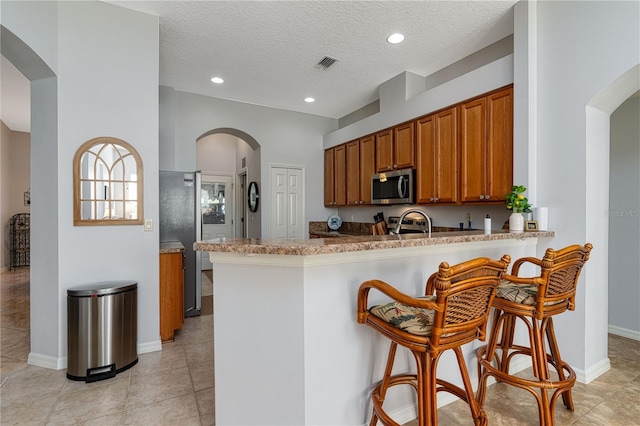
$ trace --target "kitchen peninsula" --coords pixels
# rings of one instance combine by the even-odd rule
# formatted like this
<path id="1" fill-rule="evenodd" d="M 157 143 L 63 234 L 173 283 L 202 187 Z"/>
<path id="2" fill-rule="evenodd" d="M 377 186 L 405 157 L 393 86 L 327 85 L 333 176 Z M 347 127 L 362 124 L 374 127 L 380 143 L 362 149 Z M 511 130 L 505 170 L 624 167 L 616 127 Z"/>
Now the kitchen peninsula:
<path id="1" fill-rule="evenodd" d="M 480 256 L 497 259 L 507 252 L 514 259 L 525 256 L 535 256 L 538 243 L 546 248 L 555 233 L 550 231 L 515 233 L 500 230 L 486 236 L 480 231 L 434 233 L 430 239 L 421 234 L 324 238 L 305 240 L 215 239 L 194 243 L 194 250 L 209 251 L 213 266 L 214 300 L 215 408 L 217 425 L 274 425 L 363 425 L 368 423 L 370 412 L 370 390 L 382 376 L 389 342 L 356 322 L 356 297 L 359 284 L 370 279 L 380 279 L 411 295 L 423 294 L 426 281 L 442 261 L 454 264 Z M 399 389 L 389 394 L 385 404 L 389 411 L 401 424 L 415 417 L 415 397 L 410 389 Z M 439 365 L 439 375 L 457 384 L 461 383 L 453 354 L 444 354 Z M 475 348 L 481 344 L 476 342 L 463 348 L 474 385 L 475 365 Z M 408 369 L 412 363 L 408 352 L 398 352 L 396 370 Z M 369 300 L 375 304 L 386 300 L 383 295 L 372 293 Z M 444 394 L 439 396 L 440 404 L 451 400 Z"/>

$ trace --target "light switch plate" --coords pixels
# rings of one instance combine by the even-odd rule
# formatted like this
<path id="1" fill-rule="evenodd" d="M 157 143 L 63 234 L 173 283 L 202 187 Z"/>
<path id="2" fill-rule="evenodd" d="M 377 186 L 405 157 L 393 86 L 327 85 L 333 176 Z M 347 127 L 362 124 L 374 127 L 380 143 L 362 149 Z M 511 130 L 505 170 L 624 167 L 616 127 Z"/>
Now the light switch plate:
<path id="1" fill-rule="evenodd" d="M 144 231 L 151 231 L 153 230 L 153 226 L 152 219 L 150 218 L 146 218 L 144 222 Z"/>

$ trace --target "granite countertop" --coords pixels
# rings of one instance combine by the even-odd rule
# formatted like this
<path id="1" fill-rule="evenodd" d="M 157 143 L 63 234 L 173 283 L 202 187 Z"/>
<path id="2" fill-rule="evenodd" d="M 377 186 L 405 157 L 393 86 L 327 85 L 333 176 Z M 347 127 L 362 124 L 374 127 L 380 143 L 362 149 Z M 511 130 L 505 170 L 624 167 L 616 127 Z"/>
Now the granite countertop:
<path id="1" fill-rule="evenodd" d="M 175 253 L 177 253 L 185 251 L 185 247 L 184 246 L 181 242 L 176 241 L 174 242 L 161 242 L 160 245 L 160 254 Z"/>
<path id="2" fill-rule="evenodd" d="M 194 243 L 194 250 L 203 251 L 254 254 L 299 255 L 313 255 L 384 249 L 470 242 L 547 237 L 555 237 L 555 231 L 532 231 L 516 233 L 500 230 L 495 230 L 490 234 L 485 235 L 481 230 L 472 230 L 470 231 L 444 232 L 432 233 L 432 238 L 427 237 L 423 234 L 412 234 L 371 236 L 347 236 L 341 235 L 341 238 L 318 238 L 306 240 L 274 240 L 218 238 Z"/>

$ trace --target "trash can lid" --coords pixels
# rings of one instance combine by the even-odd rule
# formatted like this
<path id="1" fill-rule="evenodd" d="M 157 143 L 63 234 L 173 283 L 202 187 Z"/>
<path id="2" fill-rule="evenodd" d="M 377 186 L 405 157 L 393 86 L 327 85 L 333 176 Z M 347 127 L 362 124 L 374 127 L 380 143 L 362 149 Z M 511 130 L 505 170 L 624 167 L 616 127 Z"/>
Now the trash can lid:
<path id="1" fill-rule="evenodd" d="M 79 286 L 67 289 L 68 296 L 74 296 L 78 297 L 85 296 L 99 296 L 120 293 L 137 289 L 137 283 L 134 281 L 128 281 L 124 280 L 122 281 L 109 281 L 101 282 Z"/>

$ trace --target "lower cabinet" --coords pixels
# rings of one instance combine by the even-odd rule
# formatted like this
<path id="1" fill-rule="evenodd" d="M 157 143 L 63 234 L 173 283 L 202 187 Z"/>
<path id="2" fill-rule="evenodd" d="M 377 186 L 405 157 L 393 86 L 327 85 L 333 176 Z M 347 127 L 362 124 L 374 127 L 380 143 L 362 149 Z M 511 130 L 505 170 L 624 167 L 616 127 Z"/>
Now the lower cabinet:
<path id="1" fill-rule="evenodd" d="M 173 340 L 175 330 L 181 329 L 184 322 L 184 256 L 183 252 L 177 252 L 173 253 L 160 253 L 160 333 L 162 342 Z"/>

